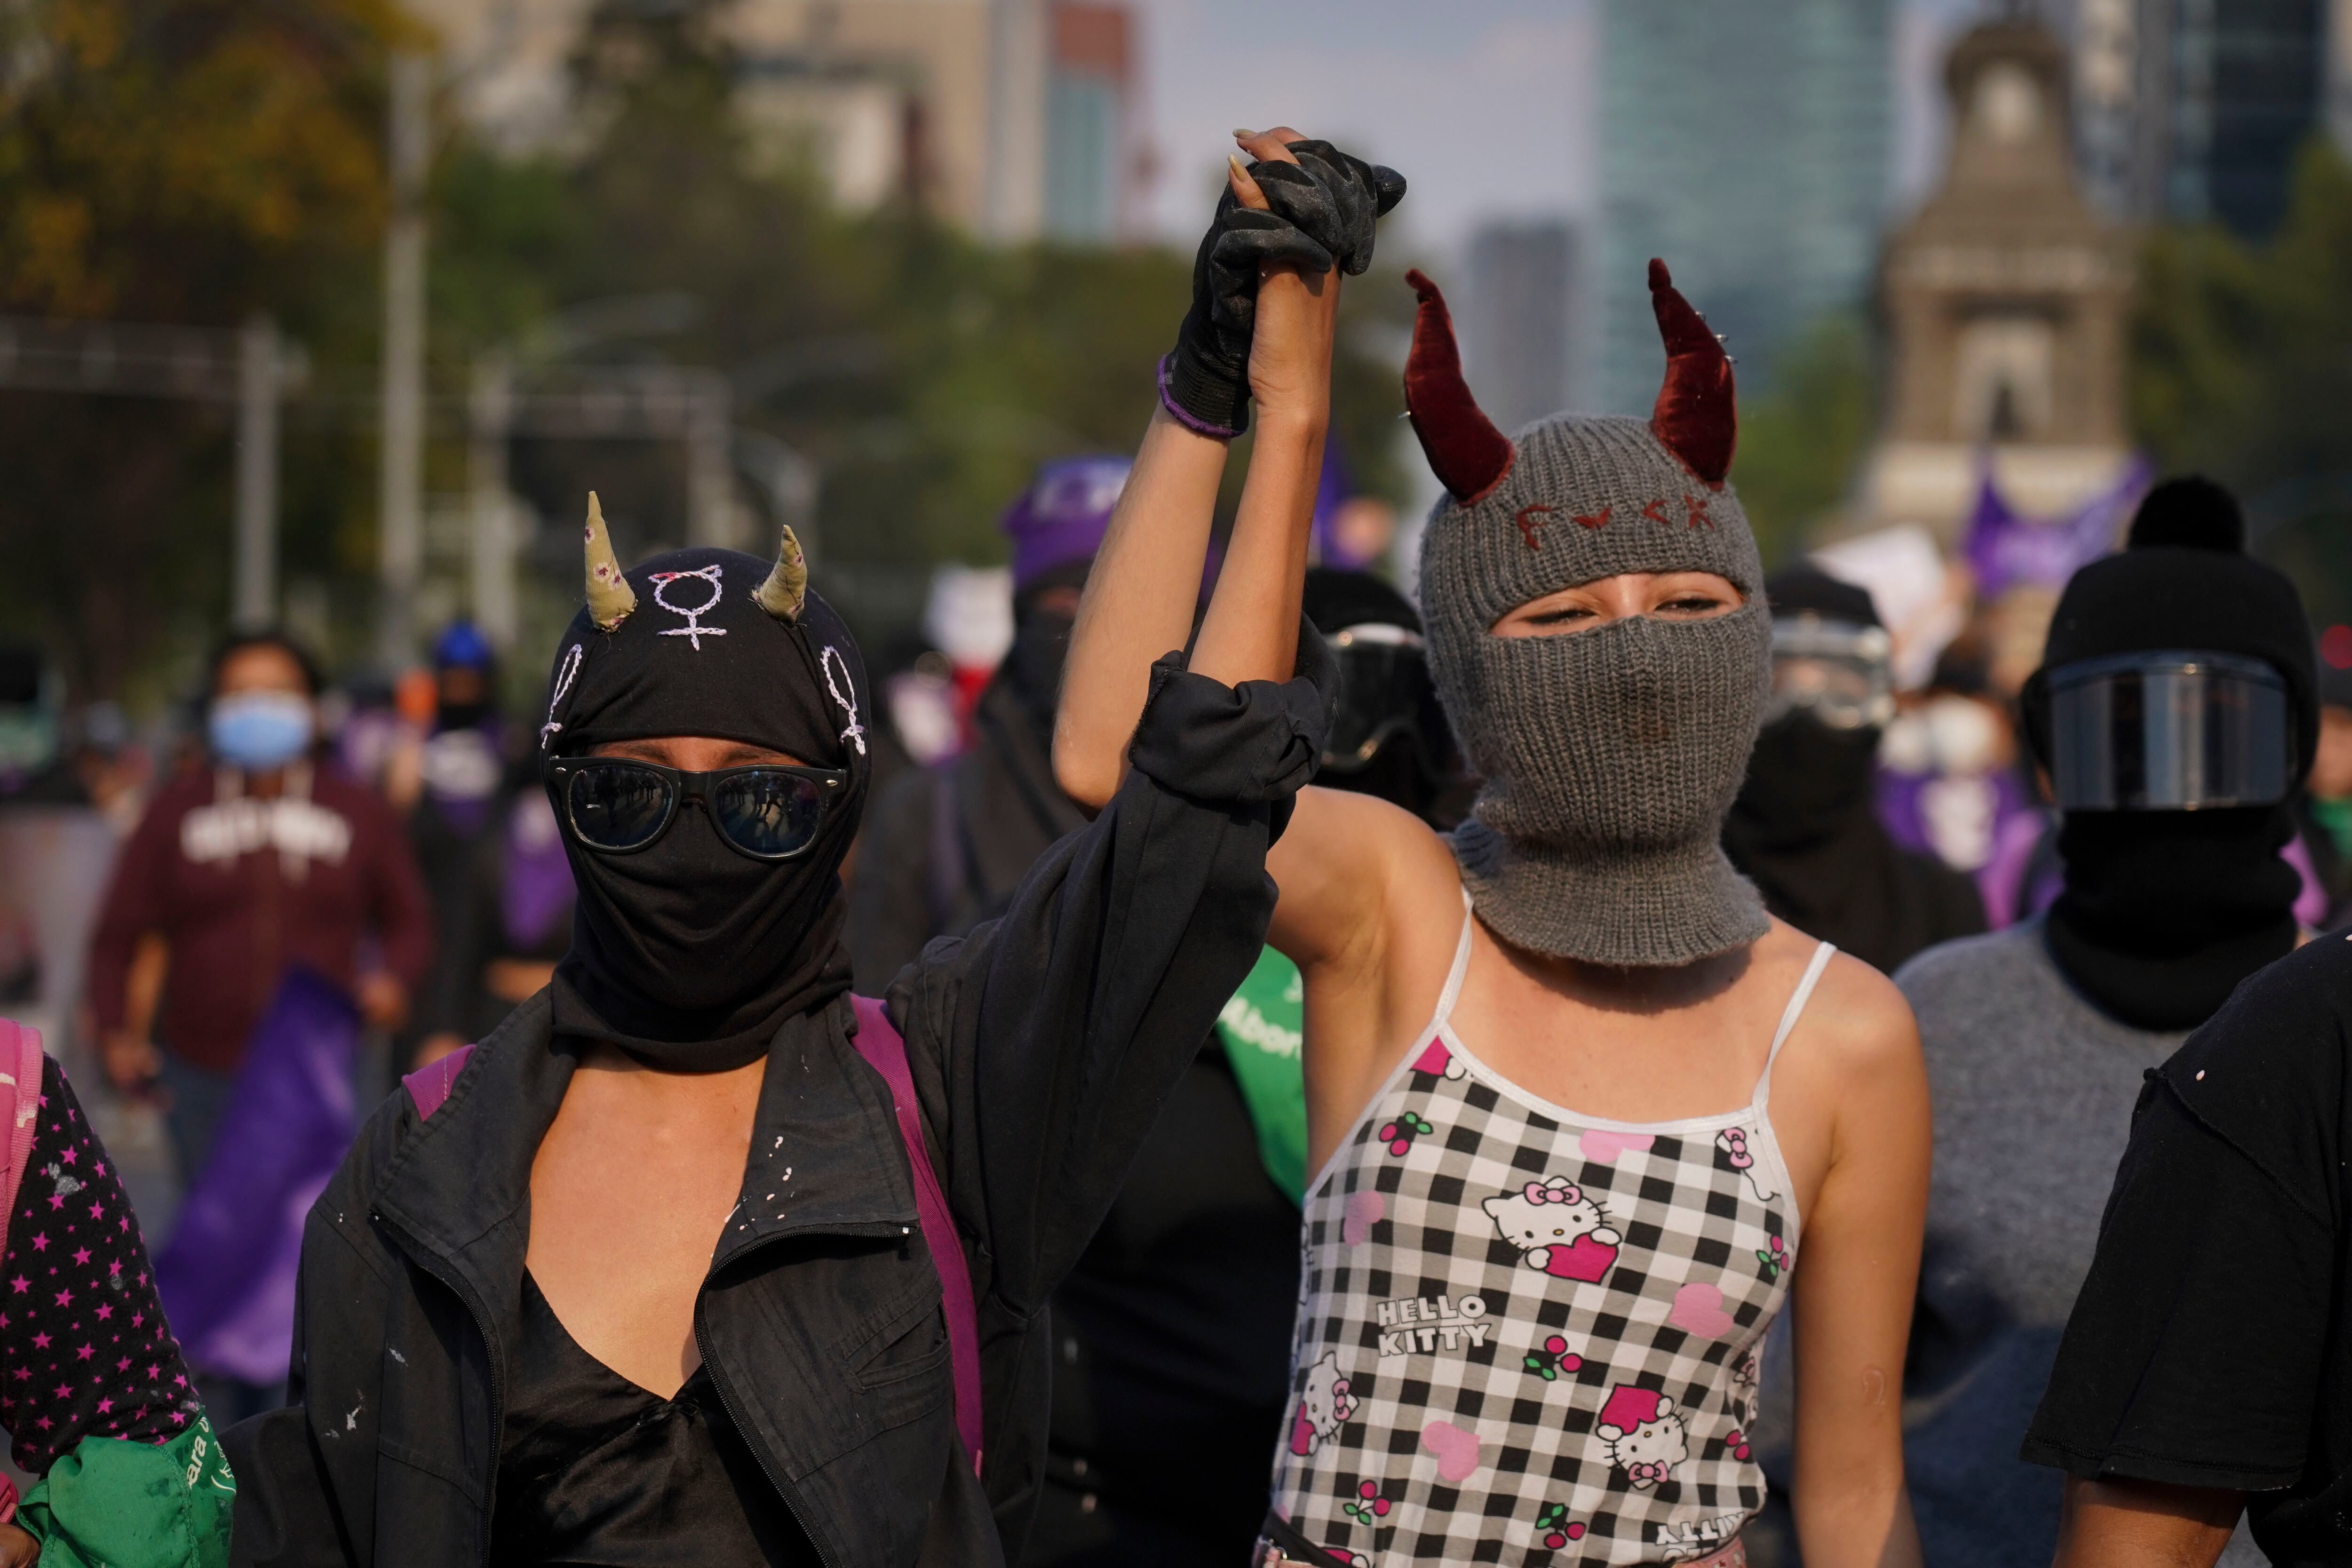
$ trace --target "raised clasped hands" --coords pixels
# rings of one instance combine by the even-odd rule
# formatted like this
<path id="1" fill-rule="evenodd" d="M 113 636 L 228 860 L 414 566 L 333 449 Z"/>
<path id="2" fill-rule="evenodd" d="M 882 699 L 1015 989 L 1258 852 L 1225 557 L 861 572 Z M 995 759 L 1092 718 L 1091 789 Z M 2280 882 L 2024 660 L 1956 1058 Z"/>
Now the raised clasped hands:
<path id="1" fill-rule="evenodd" d="M 1229 437 L 1245 430 L 1254 395 L 1271 411 L 1319 411 L 1327 395 L 1322 389 L 1301 400 L 1307 382 L 1328 378 L 1329 313 L 1337 308 L 1337 273 L 1361 273 L 1371 261 L 1377 219 L 1401 200 L 1406 183 L 1395 172 L 1366 163 L 1284 126 L 1262 132 L 1236 132 L 1236 141 L 1254 161 L 1245 168 L 1237 157 L 1229 161 L 1228 187 L 1195 259 L 1192 304 L 1161 373 L 1162 399 L 1180 420 L 1200 433 Z M 1302 317 L 1261 332 L 1258 310 L 1265 282 L 1276 278 L 1289 279 L 1281 289 L 1283 310 L 1314 301 L 1326 319 L 1318 330 Z M 1318 289 L 1300 286 L 1308 279 L 1328 281 Z M 1306 327 L 1309 336 L 1301 340 L 1292 328 Z"/>

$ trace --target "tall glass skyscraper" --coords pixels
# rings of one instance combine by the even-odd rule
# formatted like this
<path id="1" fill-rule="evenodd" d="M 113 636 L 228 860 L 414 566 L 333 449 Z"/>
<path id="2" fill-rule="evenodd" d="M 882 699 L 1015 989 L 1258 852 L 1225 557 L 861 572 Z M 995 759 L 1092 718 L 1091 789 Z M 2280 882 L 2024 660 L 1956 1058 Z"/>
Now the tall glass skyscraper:
<path id="1" fill-rule="evenodd" d="M 1768 381 L 1773 356 L 1819 318 L 1864 301 L 1888 212 L 1892 74 L 1891 0 L 1603 0 L 1599 141 L 1602 209 L 1598 297 L 1602 406 L 1612 412 L 1646 413 L 1659 386 L 1664 359 L 1647 299 L 1645 261 L 1665 258 L 1679 286 L 1727 341 L 1746 390 Z"/>

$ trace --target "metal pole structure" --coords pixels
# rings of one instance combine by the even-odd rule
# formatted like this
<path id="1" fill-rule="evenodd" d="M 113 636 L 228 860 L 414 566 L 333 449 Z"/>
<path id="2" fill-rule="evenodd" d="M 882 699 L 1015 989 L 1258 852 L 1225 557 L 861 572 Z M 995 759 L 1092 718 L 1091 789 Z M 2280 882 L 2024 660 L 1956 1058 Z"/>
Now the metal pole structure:
<path id="1" fill-rule="evenodd" d="M 415 658 L 414 603 L 422 566 L 425 225 L 423 196 L 430 153 L 431 58 L 419 51 L 401 51 L 392 59 L 389 157 L 392 209 L 385 244 L 385 304 L 382 370 L 380 527 L 381 601 L 379 628 L 380 656 L 386 668 L 397 670 Z"/>
<path id="2" fill-rule="evenodd" d="M 735 537 L 730 454 L 731 392 L 726 378 L 713 372 L 693 375 L 688 382 L 687 419 L 688 543 L 736 549 L 742 542 Z"/>
<path id="3" fill-rule="evenodd" d="M 239 630 L 253 630 L 273 623 L 277 611 L 277 479 L 278 436 L 279 355 L 275 324 L 267 317 L 256 316 L 243 328 L 238 343 L 233 620 Z"/>
<path id="4" fill-rule="evenodd" d="M 503 353 L 491 352 L 475 362 L 469 399 L 468 504 L 471 600 L 474 619 L 495 647 L 503 651 L 512 645 L 518 631 L 514 510 L 508 476 L 508 444 L 513 416 L 512 363 Z"/>

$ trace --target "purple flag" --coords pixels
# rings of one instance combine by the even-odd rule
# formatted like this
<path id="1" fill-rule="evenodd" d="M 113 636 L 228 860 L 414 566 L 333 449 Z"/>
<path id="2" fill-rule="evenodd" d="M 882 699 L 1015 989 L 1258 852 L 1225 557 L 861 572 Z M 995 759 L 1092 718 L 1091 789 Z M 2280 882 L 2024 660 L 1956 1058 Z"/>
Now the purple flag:
<path id="1" fill-rule="evenodd" d="M 2080 567 L 2112 552 L 2129 513 L 2146 488 L 2152 471 L 2147 458 L 2135 456 L 2110 487 L 2069 515 L 2043 521 L 2018 514 L 2000 493 L 1990 462 L 1982 468 L 1978 497 L 1960 552 L 1975 574 L 1979 602 L 1993 600 L 2011 587 L 2025 584 L 2057 589 Z"/>
<path id="2" fill-rule="evenodd" d="M 173 1329 L 192 1364 L 254 1384 L 272 1384 L 287 1375 L 291 1346 L 297 1273 L 305 1216 L 346 1153 L 356 1130 L 352 1067 L 360 1025 L 353 1003 L 341 989 L 307 969 L 289 970 L 255 1036 L 221 1119 L 211 1154 L 185 1198 L 168 1245 L 155 1259 L 156 1279 Z"/>

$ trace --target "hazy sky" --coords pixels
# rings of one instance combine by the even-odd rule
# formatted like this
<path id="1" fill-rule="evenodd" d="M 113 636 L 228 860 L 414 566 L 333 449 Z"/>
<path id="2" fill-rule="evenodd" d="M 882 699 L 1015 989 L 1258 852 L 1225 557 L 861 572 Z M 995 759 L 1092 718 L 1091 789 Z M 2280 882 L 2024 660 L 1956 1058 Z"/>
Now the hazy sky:
<path id="1" fill-rule="evenodd" d="M 1598 29 L 1594 0 L 1138 0 L 1144 25 L 1146 115 L 1160 170 L 1149 206 L 1154 231 L 1188 244 L 1202 229 L 1232 128 L 1286 122 L 1403 170 L 1412 183 L 1399 237 L 1423 253 L 1452 253 L 1477 220 L 1496 216 L 1587 214 L 1596 200 L 1591 101 Z M 1983 6 L 1982 0 L 1896 0 L 1895 204 L 1909 205 L 1941 158 L 1941 43 Z"/>

